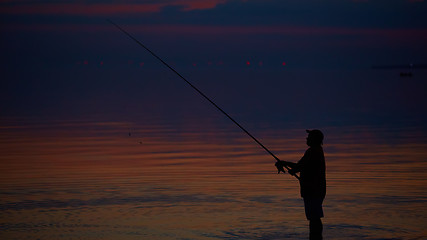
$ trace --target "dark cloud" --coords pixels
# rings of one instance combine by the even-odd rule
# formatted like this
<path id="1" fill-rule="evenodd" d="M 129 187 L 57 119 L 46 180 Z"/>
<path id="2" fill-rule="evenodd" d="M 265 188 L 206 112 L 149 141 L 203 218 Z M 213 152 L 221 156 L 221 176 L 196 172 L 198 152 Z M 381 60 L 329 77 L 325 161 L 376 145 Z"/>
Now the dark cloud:
<path id="1" fill-rule="evenodd" d="M 236 25 L 241 26 L 251 26 L 255 25 L 266 26 L 276 25 L 283 26 L 345 27 L 354 28 L 427 28 L 427 16 L 424 14 L 427 10 L 427 4 L 423 2 L 395 1 L 390 2 L 385 0 L 364 2 L 344 1 L 338 1 L 334 0 L 326 1 L 284 1 L 280 0 L 268 1 L 256 1 L 228 1 L 222 4 L 218 4 L 215 8 L 203 9 L 197 9 L 190 11 L 185 11 L 182 6 L 172 6 L 164 7 L 161 12 L 134 15 L 129 18 L 129 15 L 123 16 L 128 23 L 149 24 L 186 24 L 232 26 Z"/>
<path id="2" fill-rule="evenodd" d="M 135 2 L 131 1 L 123 2 L 99 1 L 87 3 L 72 1 L 58 3 L 49 1 L 42 2 L 38 1 L 30 2 L 4 3 L 2 12 L 3 24 L 27 19 L 33 22 L 44 22 L 48 19 L 61 22 L 65 20 L 90 23 L 95 19 L 113 17 L 132 24 L 179 24 L 202 25 L 236 26 L 251 26 L 255 25 L 268 26 L 275 25 L 329 27 L 372 28 L 427 28 L 427 16 L 423 13 L 427 12 L 427 4 L 423 1 L 407 1 L 403 0 L 393 1 L 379 0 L 362 2 L 349 0 L 345 1 L 332 0 L 324 1 L 290 1 L 276 0 L 264 1 L 258 0 L 242 1 L 236 0 L 223 2 L 219 1 L 212 1 L 204 5 L 195 1 L 176 1 Z"/>

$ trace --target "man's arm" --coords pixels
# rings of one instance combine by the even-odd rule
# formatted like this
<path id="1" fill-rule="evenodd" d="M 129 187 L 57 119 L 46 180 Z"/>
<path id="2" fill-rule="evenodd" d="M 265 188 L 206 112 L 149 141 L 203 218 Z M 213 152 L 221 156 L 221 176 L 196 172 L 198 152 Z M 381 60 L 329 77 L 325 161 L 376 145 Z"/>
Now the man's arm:
<path id="1" fill-rule="evenodd" d="M 307 160 L 307 152 L 309 151 L 306 151 L 306 152 L 302 158 L 296 163 L 285 161 L 280 161 L 275 164 L 279 164 L 282 166 L 286 166 L 292 169 L 288 172 L 292 175 L 299 172 L 303 169 L 305 164 Z"/>
<path id="2" fill-rule="evenodd" d="M 286 161 L 282 161 L 285 163 L 283 164 L 291 168 L 297 168 L 298 164 L 296 163 Z"/>
<path id="3" fill-rule="evenodd" d="M 278 165 L 282 167 L 286 166 L 290 168 L 289 173 L 293 174 L 298 172 L 300 171 L 299 169 L 299 165 L 300 164 L 291 162 L 285 161 L 280 161 L 276 163 L 276 166 L 278 166 Z"/>

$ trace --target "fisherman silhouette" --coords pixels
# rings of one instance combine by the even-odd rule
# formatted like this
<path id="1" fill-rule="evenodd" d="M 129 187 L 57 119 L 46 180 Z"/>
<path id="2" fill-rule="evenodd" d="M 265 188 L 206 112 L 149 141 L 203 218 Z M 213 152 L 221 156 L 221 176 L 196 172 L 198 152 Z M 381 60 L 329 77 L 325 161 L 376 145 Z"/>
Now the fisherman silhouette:
<path id="1" fill-rule="evenodd" d="M 321 219 L 324 215 L 323 213 L 322 204 L 326 194 L 325 160 L 322 146 L 324 137 L 322 132 L 316 129 L 314 130 L 305 130 L 308 134 L 306 143 L 309 147 L 302 158 L 296 163 L 284 161 L 277 161 L 276 166 L 281 167 L 286 166 L 290 168 L 289 173 L 294 174 L 300 172 L 300 192 L 304 202 L 305 211 L 306 217 L 309 221 L 309 227 L 310 231 L 309 238 L 311 240 L 321 240 L 322 238 L 323 225 Z"/>
<path id="2" fill-rule="evenodd" d="M 260 142 L 229 115 L 202 92 L 190 82 L 143 44 L 119 26 L 110 20 L 108 20 L 111 24 L 115 26 L 121 31 L 128 36 L 161 62 L 195 90 L 221 112 L 226 116 L 265 150 L 277 160 L 276 165 L 277 169 L 284 172 L 283 166 L 290 168 L 289 173 L 296 176 L 295 173 L 300 172 L 300 177 L 296 177 L 300 180 L 301 190 L 301 195 L 304 201 L 307 219 L 310 220 L 310 239 L 322 239 L 322 223 L 320 218 L 323 217 L 322 203 L 326 193 L 325 168 L 325 163 L 322 146 L 323 138 L 323 134 L 318 130 L 306 130 L 309 135 L 307 139 L 307 145 L 311 147 L 306 152 L 302 159 L 297 163 L 281 161 Z"/>

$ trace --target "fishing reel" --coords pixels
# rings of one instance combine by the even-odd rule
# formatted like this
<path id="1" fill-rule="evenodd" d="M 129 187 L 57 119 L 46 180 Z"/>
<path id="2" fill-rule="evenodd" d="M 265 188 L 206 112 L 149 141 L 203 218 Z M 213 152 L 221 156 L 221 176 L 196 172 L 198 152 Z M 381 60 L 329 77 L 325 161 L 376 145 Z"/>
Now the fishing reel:
<path id="1" fill-rule="evenodd" d="M 276 167 L 278 171 L 278 175 L 279 174 L 281 173 L 279 172 L 288 173 L 293 176 L 297 178 L 299 181 L 300 179 L 300 177 L 292 170 L 294 169 L 289 168 L 289 165 L 288 167 L 284 161 L 282 161 L 278 160 L 275 164 Z M 284 168 L 285 166 L 286 170 Z M 288 170 L 288 172 L 285 171 Z"/>
<path id="2" fill-rule="evenodd" d="M 282 161 L 277 161 L 275 164 L 276 167 L 278 171 L 278 174 L 280 174 L 280 172 L 286 173 L 286 172 L 283 166 L 284 166 L 284 163 L 280 162 Z"/>

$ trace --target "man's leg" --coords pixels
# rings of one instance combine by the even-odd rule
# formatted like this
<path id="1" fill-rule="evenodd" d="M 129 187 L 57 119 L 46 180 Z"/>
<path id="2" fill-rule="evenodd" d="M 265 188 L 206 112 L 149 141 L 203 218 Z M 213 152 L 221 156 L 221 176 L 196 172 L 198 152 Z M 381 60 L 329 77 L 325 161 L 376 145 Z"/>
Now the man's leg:
<path id="1" fill-rule="evenodd" d="M 309 238 L 311 240 L 320 240 L 324 239 L 322 237 L 323 226 L 322 222 L 320 218 L 314 218 L 316 219 L 311 219 L 309 225 L 310 229 L 310 233 Z"/>

